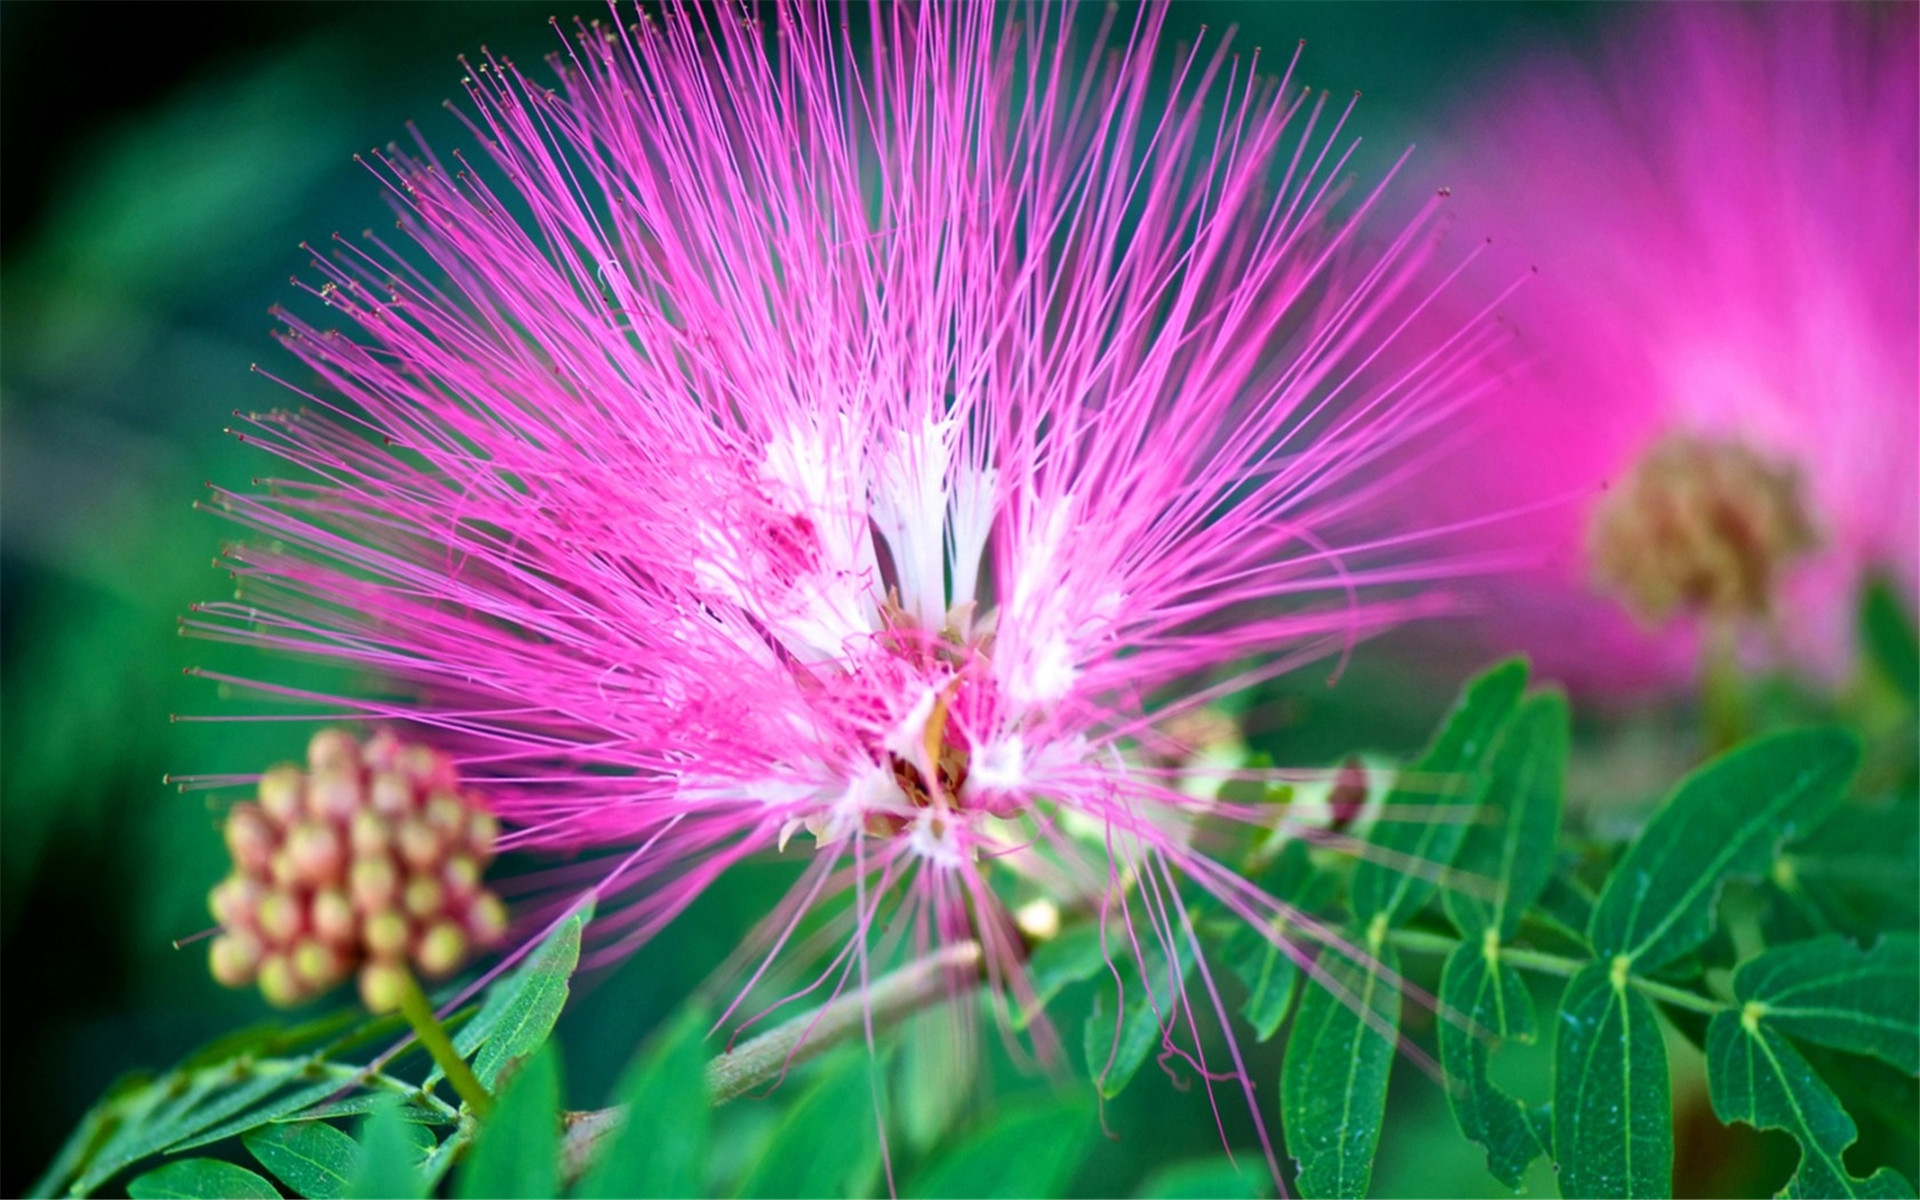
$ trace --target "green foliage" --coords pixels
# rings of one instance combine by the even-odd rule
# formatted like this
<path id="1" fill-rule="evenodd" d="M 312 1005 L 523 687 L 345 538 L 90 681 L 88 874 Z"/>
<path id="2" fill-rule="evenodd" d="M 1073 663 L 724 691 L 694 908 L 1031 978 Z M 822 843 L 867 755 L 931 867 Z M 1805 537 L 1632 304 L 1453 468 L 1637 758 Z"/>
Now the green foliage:
<path id="1" fill-rule="evenodd" d="M 1449 1018 L 1438 1022 L 1441 1062 L 1449 1081 L 1449 1100 L 1462 1133 L 1487 1149 L 1488 1171 L 1508 1187 L 1518 1189 L 1527 1168 L 1543 1149 L 1524 1104 L 1495 1085 L 1488 1075 L 1489 1042 L 1498 1039 L 1534 1040 L 1534 1006 L 1523 981 L 1511 965 L 1500 959 L 1496 946 L 1463 943 L 1445 961 L 1438 997 Z"/>
<path id="2" fill-rule="evenodd" d="M 1707 1049 L 1709 1084 L 1715 1111 L 1723 1121 L 1742 1121 L 1763 1129 L 1785 1129 L 1801 1146 L 1803 1158 L 1785 1193 L 1797 1197 L 1912 1197 L 1914 1190 L 1891 1169 L 1883 1167 L 1866 1180 L 1854 1177 L 1844 1162 L 1843 1153 L 1856 1139 L 1857 1129 L 1833 1093 L 1792 1045 L 1763 1018 L 1751 1010 L 1716 1015 L 1709 1029 Z"/>
<path id="3" fill-rule="evenodd" d="M 1299 1164 L 1299 1189 L 1311 1197 L 1359 1197 L 1366 1192 L 1378 1143 L 1400 1017 L 1397 956 L 1391 947 L 1377 942 L 1355 958 L 1330 947 L 1320 954 L 1313 986 L 1305 992 L 1287 1050 L 1281 1081 L 1282 1112 L 1288 1150 Z"/>
<path id="4" fill-rule="evenodd" d="M 279 1194 L 269 1181 L 250 1171 L 222 1160 L 207 1158 L 191 1158 L 174 1162 L 136 1177 L 128 1183 L 128 1195 L 136 1200 L 278 1200 Z"/>
<path id="5" fill-rule="evenodd" d="M 1148 1178 L 1134 1194 L 1137 1200 L 1259 1200 L 1271 1194 L 1271 1183 L 1264 1164 L 1256 1158 L 1237 1164 L 1224 1157 L 1177 1164 L 1161 1169 Z"/>
<path id="6" fill-rule="evenodd" d="M 1098 991 L 1082 1032 L 1086 1064 L 1103 1099 L 1116 1098 L 1180 1019 L 1177 1006 L 1183 1002 L 1185 983 L 1193 968 L 1192 940 L 1176 936 L 1176 952 L 1169 958 L 1143 926 L 1139 955 L 1129 946 L 1109 944 L 1114 966 Z M 1117 941 L 1124 931 L 1109 935 Z"/>
<path id="7" fill-rule="evenodd" d="M 1563 1196 L 1656 1197 L 1671 1195 L 1673 1131 L 1666 1052 L 1652 1006 L 1621 971 L 1593 962 L 1572 979 L 1562 999 L 1556 1043 L 1554 1097 L 1554 1149 Z"/>
<path id="8" fill-rule="evenodd" d="M 464 1168 L 456 1177 L 455 1195 L 465 1200 L 537 1200 L 557 1194 L 559 1181 L 559 1079 L 554 1047 L 543 1045 L 521 1061 L 498 1097 L 496 1109 L 479 1130 Z"/>
<path id="9" fill-rule="evenodd" d="M 1713 1110 L 1721 1119 L 1787 1132 L 1801 1149 L 1787 1195 L 1912 1195 L 1896 1154 L 1915 1139 L 1911 1100 L 1920 1063 L 1920 942 L 1911 895 L 1920 806 L 1912 795 L 1848 797 L 1860 740 L 1835 727 L 1783 731 L 1734 748 L 1688 774 L 1626 846 L 1591 840 L 1564 811 L 1571 718 L 1557 691 L 1526 693 L 1525 665 L 1507 662 L 1468 684 L 1425 751 L 1401 772 L 1358 864 L 1285 824 L 1248 834 L 1242 869 L 1287 914 L 1269 930 L 1251 928 L 1215 896 L 1127 892 L 1128 923 L 1080 920 L 1035 949 L 1027 966 L 1031 1000 L 1009 1016 L 1014 1031 L 1083 1003 L 1079 1058 L 1093 1095 L 1029 1092 L 970 1107 L 981 1037 L 947 1024 L 968 1015 L 941 997 L 875 1033 L 876 1061 L 858 1044 L 831 1052 L 716 1109 L 710 1101 L 706 1014 L 692 1008 L 659 1029 L 627 1068 L 606 1111 L 564 1112 L 553 1029 L 568 996 L 590 910 L 574 912 L 456 1022 L 455 1047 L 498 1096 L 484 1121 L 451 1104 L 432 1069 L 420 1085 L 357 1057 L 396 1044 L 396 1026 L 342 1016 L 292 1030 L 256 1029 L 219 1040 L 160 1076 L 122 1080 L 84 1120 L 38 1190 L 87 1194 L 158 1156 L 211 1146 L 249 1154 L 288 1191 L 316 1200 L 386 1194 L 469 1196 L 624 1196 L 853 1197 L 901 1182 L 906 1197 L 1059 1195 L 1104 1144 L 1093 1107 L 1117 1106 L 1148 1059 L 1230 1012 L 1259 1096 L 1278 1094 L 1280 1133 L 1304 1196 L 1359 1197 L 1373 1184 L 1397 1048 L 1432 1038 L 1453 1119 L 1499 1184 L 1519 1189 L 1547 1153 L 1566 1196 L 1665 1196 L 1672 1190 L 1675 1138 L 1665 1023 L 1704 1046 Z M 1266 1195 L 1272 1182 L 1258 1154 L 1164 1166 L 1137 1188 L 1140 1196 Z M 269 1180 L 218 1158 L 182 1158 L 132 1177 L 132 1195 L 274 1195 Z M 1502 1046 L 1533 1041 L 1542 1027 L 1554 1030 L 1536 1081 L 1500 1072 Z M 1240 786 L 1234 804 L 1285 813 L 1291 790 Z M 367 1113 L 357 1139 L 330 1121 Z M 1524 975 L 1566 981 L 1557 997 Z M 882 1175 L 882 1115 L 893 1130 Z M 1410 1005 L 1438 1003 L 1432 1023 Z"/>
<path id="10" fill-rule="evenodd" d="M 1866 657 L 1910 704 L 1920 703 L 1920 641 L 1912 618 L 1904 609 L 1893 585 L 1886 578 L 1874 578 L 1863 591 L 1860 615 L 1860 641 Z"/>
<path id="11" fill-rule="evenodd" d="M 1089 1106 L 1080 1102 L 1051 1102 L 1006 1109 L 992 1121 L 935 1159 L 910 1181 L 903 1194 L 915 1200 L 963 1200 L 968 1197 L 1011 1198 L 1059 1195 L 1092 1144 L 1088 1134 L 1096 1131 Z"/>
<path id="12" fill-rule="evenodd" d="M 1730 878 L 1759 878 L 1767 873 L 1782 842 L 1810 828 L 1838 802 L 1860 760 L 1859 742 L 1844 731 L 1829 728 L 1780 732 L 1734 750 L 1694 772 L 1674 792 L 1611 873 L 1597 903 L 1587 932 L 1595 951 L 1603 960 L 1626 959 L 1634 973 L 1647 976 L 1706 941 L 1713 926 L 1713 907 L 1723 884 Z"/>
<path id="13" fill-rule="evenodd" d="M 323 1121 L 305 1121 L 287 1124 L 273 1124 L 253 1130 L 241 1137 L 246 1149 L 266 1169 L 297 1194 L 310 1200 L 333 1200 L 344 1193 L 359 1167 L 360 1147 L 349 1136 Z"/>
<path id="14" fill-rule="evenodd" d="M 1438 885 L 1436 874 L 1450 864 L 1469 828 L 1463 819 L 1435 819 L 1422 811 L 1437 805 L 1477 806 L 1484 797 L 1491 778 L 1485 767 L 1489 750 L 1520 700 L 1528 676 L 1525 661 L 1512 659 L 1469 683 L 1426 752 L 1397 779 L 1386 801 L 1386 811 L 1368 839 L 1377 852 L 1365 858 L 1353 872 L 1350 905 L 1357 923 L 1365 927 L 1378 915 L 1391 924 L 1401 924 L 1424 904 Z"/>
<path id="15" fill-rule="evenodd" d="M 1870 951 L 1843 938 L 1834 936 L 1778 947 L 1740 965 L 1733 978 L 1734 997 L 1764 1026 L 1825 1046 L 1878 1057 L 1911 1075 L 1920 1071 L 1920 934 L 1885 934 Z"/>
<path id="16" fill-rule="evenodd" d="M 794 1200 L 831 1200 L 867 1194 L 880 1171 L 878 1123 L 872 1079 L 875 1068 L 863 1051 L 836 1054 L 820 1077 L 782 1115 L 773 1135 L 734 1192 L 744 1200 L 787 1198 Z"/>
<path id="17" fill-rule="evenodd" d="M 1462 875 L 1482 877 L 1492 885 L 1488 893 L 1464 886 L 1448 890 L 1443 897 L 1450 920 L 1470 941 L 1491 929 L 1501 941 L 1511 940 L 1519 930 L 1522 914 L 1538 900 L 1553 871 L 1564 801 L 1563 786 L 1570 738 L 1568 704 L 1560 693 L 1540 693 L 1521 702 L 1501 732 L 1487 773 L 1481 821 L 1468 825 L 1453 867 Z"/>
<path id="18" fill-rule="evenodd" d="M 455 1038 L 455 1047 L 462 1057 L 472 1059 L 473 1068 L 483 1086 L 492 1089 L 506 1064 L 543 1044 L 555 1025 L 567 999 L 570 979 L 578 963 L 582 930 L 593 914 L 590 902 L 577 908 L 509 975 L 493 987 L 479 1013 Z"/>
<path id="19" fill-rule="evenodd" d="M 618 1090 L 618 1102 L 627 1113 L 574 1194 L 587 1200 L 612 1200 L 617 1197 L 677 1197 L 697 1194 L 703 1175 L 711 1124 L 706 1082 L 706 1054 L 704 1034 L 709 1019 L 703 1010 L 692 1008 L 654 1036 L 628 1068 Z"/>

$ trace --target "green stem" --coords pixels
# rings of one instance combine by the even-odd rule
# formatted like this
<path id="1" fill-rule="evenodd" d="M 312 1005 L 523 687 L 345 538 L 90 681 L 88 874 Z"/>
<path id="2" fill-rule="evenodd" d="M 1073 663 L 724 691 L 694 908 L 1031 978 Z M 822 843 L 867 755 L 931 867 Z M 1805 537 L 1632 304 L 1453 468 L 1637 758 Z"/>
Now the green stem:
<path id="1" fill-rule="evenodd" d="M 1588 960 L 1501 945 L 1498 953 L 1501 959 L 1518 969 L 1570 978 L 1592 963 Z M 1709 1015 L 1716 1014 L 1728 1008 L 1728 1004 L 1696 993 L 1636 976 L 1629 976 L 1630 984 L 1649 997 L 1664 1003 Z M 1417 930 L 1395 929 L 1388 932 L 1387 941 L 1399 948 L 1413 952 L 1443 955 L 1452 954 L 1463 942 L 1446 936 Z"/>
<path id="2" fill-rule="evenodd" d="M 403 969 L 401 973 L 404 985 L 400 999 L 400 1009 L 420 1040 L 468 1108 L 482 1121 L 490 1114 L 493 1099 L 457 1051 L 433 1012 L 431 1005 L 410 972 Z"/>
<path id="3" fill-rule="evenodd" d="M 1728 1004 L 1689 991 L 1637 977 L 1629 976 L 1629 982 L 1644 994 L 1652 998 L 1671 1005 L 1708 1015 L 1715 1015 L 1729 1008 Z"/>

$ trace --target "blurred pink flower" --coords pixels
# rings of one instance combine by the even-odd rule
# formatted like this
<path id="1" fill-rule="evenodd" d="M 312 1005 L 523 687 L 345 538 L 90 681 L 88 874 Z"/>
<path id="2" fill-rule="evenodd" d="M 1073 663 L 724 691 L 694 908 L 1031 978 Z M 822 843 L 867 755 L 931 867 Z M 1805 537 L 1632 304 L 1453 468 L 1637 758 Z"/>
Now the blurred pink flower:
<path id="1" fill-rule="evenodd" d="M 871 38 L 803 5 L 761 27 L 730 6 L 581 30 L 553 90 L 492 59 L 468 79 L 491 169 L 392 149 L 374 156 L 430 269 L 381 243 L 341 240 L 316 294 L 352 327 L 339 333 L 287 316 L 286 345 L 321 378 L 302 412 L 259 414 L 246 434 L 304 471 L 220 502 L 265 538 L 228 551 L 245 597 L 197 610 L 201 631 L 334 663 L 395 690 L 332 696 L 256 682 L 267 691 L 393 723 L 443 744 L 487 791 L 512 847 L 589 853 L 543 881 L 599 891 L 602 960 L 639 947 L 742 858 L 816 844 L 820 851 L 751 947 L 759 972 L 818 931 L 800 923 L 824 896 L 852 898 L 815 996 L 861 986 L 880 965 L 975 937 L 998 994 L 1025 1003 L 1020 937 L 984 867 L 1002 861 L 1046 895 L 1122 909 L 1137 940 L 1191 940 L 1176 876 L 1265 925 L 1281 905 L 1187 844 L 1197 801 L 1156 755 L 1164 721 L 1244 682 L 1338 651 L 1355 637 L 1429 606 L 1419 585 L 1475 566 L 1379 525 L 1377 500 L 1471 398 L 1490 330 L 1430 343 L 1407 374 L 1379 366 L 1418 306 L 1436 199 L 1381 253 L 1356 244 L 1372 194 L 1329 216 L 1346 155 L 1341 107 L 1272 79 L 1221 41 L 1180 53 L 1167 87 L 1156 64 L 1163 8 L 1105 12 L 1094 46 L 1077 48 L 1070 8 L 1016 22 L 988 5 L 870 8 Z M 1170 1040 L 1192 1026 L 1185 1000 L 1159 1016 Z M 1232 820 L 1272 822 L 1268 805 L 1208 809 Z"/>
<path id="2" fill-rule="evenodd" d="M 1473 506 L 1516 507 L 1554 496 L 1578 498 L 1539 509 L 1516 528 L 1552 560 L 1497 587 L 1478 644 L 1531 651 L 1544 671 L 1578 687 L 1618 693 L 1685 684 L 1697 667 L 1701 620 L 1635 618 L 1606 589 L 1647 603 L 1648 575 L 1677 570 L 1691 538 L 1726 560 L 1681 583 L 1698 595 L 1739 581 L 1705 577 L 1786 562 L 1770 614 L 1741 623 L 1749 662 L 1789 665 L 1832 680 L 1850 666 L 1856 591 L 1869 569 L 1889 571 L 1912 601 L 1920 552 L 1920 344 L 1915 15 L 1912 5 L 1647 5 L 1596 70 L 1570 56 L 1542 55 L 1509 88 L 1492 90 L 1478 119 L 1460 122 L 1454 166 L 1477 184 L 1465 215 L 1496 237 L 1496 253 L 1538 263 L 1539 274 L 1514 307 L 1533 365 L 1483 411 L 1485 431 L 1457 469 Z M 1635 468 L 1657 446 L 1672 464 L 1690 458 L 1689 493 L 1655 498 L 1673 510 L 1635 514 L 1637 527 L 1596 528 L 1649 495 Z M 1796 485 L 1814 546 L 1796 558 L 1793 522 L 1762 502 L 1790 499 Z"/>

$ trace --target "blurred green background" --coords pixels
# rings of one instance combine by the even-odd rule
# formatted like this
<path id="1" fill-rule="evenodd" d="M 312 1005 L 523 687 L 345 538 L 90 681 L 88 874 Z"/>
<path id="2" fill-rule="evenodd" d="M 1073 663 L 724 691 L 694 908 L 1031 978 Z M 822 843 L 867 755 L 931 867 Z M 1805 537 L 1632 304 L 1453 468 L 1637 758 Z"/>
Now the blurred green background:
<path id="1" fill-rule="evenodd" d="M 485 45 L 528 63 L 555 46 L 550 4 L 83 4 L 10 2 L 0 7 L 4 350 L 0 365 L 0 636 L 4 637 L 0 947 L 6 973 L 0 1194 L 20 1194 L 89 1103 L 123 1070 L 166 1065 L 193 1044 L 265 1015 L 255 993 L 226 993 L 207 978 L 202 949 L 171 946 L 207 925 L 203 896 L 224 867 L 206 796 L 163 786 L 164 772 L 254 768 L 298 753 L 308 728 L 280 723 L 171 723 L 170 714 L 234 714 L 239 707 L 181 669 L 221 661 L 220 648 L 178 639 L 175 620 L 195 601 L 223 595 L 225 578 L 209 566 L 229 528 L 191 508 L 208 479 L 241 486 L 266 460 L 221 433 L 229 411 L 284 403 L 284 394 L 247 370 L 254 359 L 285 370 L 266 315 L 306 260 L 296 243 L 387 221 L 380 189 L 350 156 L 400 136 L 410 119 L 443 148 L 465 138 L 440 101 L 458 92 L 457 54 Z M 1443 134 L 1442 116 L 1532 41 L 1587 40 L 1632 14 L 1618 7 L 1510 4 L 1186 4 L 1174 9 L 1176 31 L 1238 23 L 1251 43 L 1286 48 L 1305 36 L 1304 79 L 1340 94 L 1361 88 L 1359 177 L 1372 178 L 1408 143 Z M 600 1104 L 635 1042 L 722 957 L 791 871 L 776 864 L 746 869 L 635 960 L 588 982 L 562 1027 L 573 1104 Z M 1415 685 L 1374 646 L 1335 691 L 1312 671 L 1262 717 L 1290 761 L 1312 763 L 1361 746 L 1396 753 L 1418 745 L 1458 681 L 1439 669 Z M 1219 1142 L 1205 1099 L 1148 1071 L 1108 1116 L 1117 1137 L 1088 1166 L 1077 1187 L 1094 1195 L 1127 1190 L 1151 1162 L 1217 1153 Z M 1448 1118 L 1441 1091 L 1399 1087 L 1375 1186 L 1378 1193 L 1479 1194 L 1492 1184 Z M 1416 159 L 1402 187 L 1416 197 L 1436 184 Z M 1237 1146 L 1247 1144 L 1237 1099 L 1223 1105 Z M 1646 783 L 1653 791 L 1673 776 L 1663 765 Z"/>

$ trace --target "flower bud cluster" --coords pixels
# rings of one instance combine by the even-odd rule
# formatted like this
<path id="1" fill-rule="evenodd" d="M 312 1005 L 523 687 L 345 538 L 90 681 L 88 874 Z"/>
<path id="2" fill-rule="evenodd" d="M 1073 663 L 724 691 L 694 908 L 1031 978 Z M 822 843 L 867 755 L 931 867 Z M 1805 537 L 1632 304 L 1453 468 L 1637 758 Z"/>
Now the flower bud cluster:
<path id="1" fill-rule="evenodd" d="M 379 732 L 363 746 L 343 730 L 325 729 L 310 740 L 307 771 L 292 763 L 275 766 L 260 779 L 257 801 L 234 805 L 223 831 L 235 870 L 210 893 L 210 908 L 222 928 L 210 951 L 212 975 L 226 987 L 258 986 L 268 1002 L 285 1007 L 311 999 L 357 973 L 362 998 L 376 1013 L 396 1008 L 407 983 L 408 962 L 430 977 L 446 976 L 458 968 L 471 950 L 496 944 L 506 932 L 506 910 L 481 883 L 493 854 L 498 831 L 494 817 L 478 797 L 461 789 L 451 761 L 433 749 Z"/>

